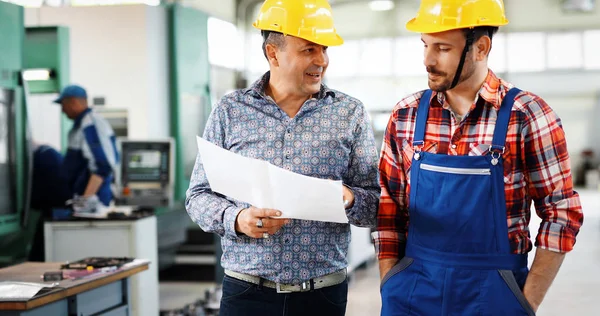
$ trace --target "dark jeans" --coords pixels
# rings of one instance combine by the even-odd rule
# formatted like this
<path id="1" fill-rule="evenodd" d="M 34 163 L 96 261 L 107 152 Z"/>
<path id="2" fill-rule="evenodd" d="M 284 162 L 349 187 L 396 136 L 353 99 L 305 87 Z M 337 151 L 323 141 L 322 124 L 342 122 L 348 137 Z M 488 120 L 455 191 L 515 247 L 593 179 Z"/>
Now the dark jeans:
<path id="1" fill-rule="evenodd" d="M 346 280 L 340 284 L 311 291 L 280 294 L 274 289 L 239 280 L 226 275 L 223 282 L 223 294 L 220 307 L 220 316 L 322 316 L 341 316 L 345 315 L 347 300 L 348 284 Z"/>

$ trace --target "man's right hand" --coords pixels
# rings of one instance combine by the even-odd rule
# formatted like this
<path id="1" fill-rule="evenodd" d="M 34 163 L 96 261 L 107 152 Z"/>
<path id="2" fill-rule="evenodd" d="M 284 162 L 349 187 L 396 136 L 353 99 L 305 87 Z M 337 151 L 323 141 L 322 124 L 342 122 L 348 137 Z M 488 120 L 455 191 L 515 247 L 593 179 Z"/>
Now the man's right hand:
<path id="1" fill-rule="evenodd" d="M 271 218 L 277 216 L 281 216 L 281 211 L 270 209 L 260 209 L 252 206 L 252 207 L 244 209 L 239 213 L 236 219 L 235 228 L 236 232 L 242 233 L 250 237 L 257 238 L 262 238 L 265 232 L 271 235 L 275 234 L 285 224 L 289 223 L 290 219 Z M 262 228 L 256 226 L 260 218 L 262 221 Z"/>
<path id="2" fill-rule="evenodd" d="M 387 273 L 391 270 L 392 267 L 397 264 L 399 260 L 397 259 L 381 259 L 379 260 L 380 278 L 380 282 L 383 282 L 383 279 Z"/>

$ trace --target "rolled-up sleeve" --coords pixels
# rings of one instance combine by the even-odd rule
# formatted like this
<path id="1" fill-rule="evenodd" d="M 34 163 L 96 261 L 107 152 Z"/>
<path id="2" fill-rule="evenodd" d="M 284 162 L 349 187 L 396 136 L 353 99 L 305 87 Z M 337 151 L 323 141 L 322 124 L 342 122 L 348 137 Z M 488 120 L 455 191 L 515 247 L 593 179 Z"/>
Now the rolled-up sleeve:
<path id="1" fill-rule="evenodd" d="M 527 120 L 522 131 L 522 136 L 524 143 L 522 155 L 525 160 L 525 172 L 528 184 L 528 191 L 533 200 L 537 214 L 542 220 L 535 243 L 536 247 L 556 252 L 568 252 L 572 250 L 578 233 L 583 222 L 583 214 L 579 196 L 573 189 L 570 161 L 564 132 L 560 120 L 548 105 L 539 96 L 524 107 Z"/>
<path id="2" fill-rule="evenodd" d="M 404 170 L 402 155 L 396 137 L 396 123 L 395 114 L 395 110 L 388 123 L 383 141 L 381 156 L 379 164 L 379 174 L 381 190 L 381 196 L 379 202 L 379 208 L 377 218 L 377 228 L 372 234 L 378 259 L 395 259 L 403 257 L 409 220 L 406 194 L 408 185 Z"/>
<path id="3" fill-rule="evenodd" d="M 250 206 L 247 204 L 234 201 L 212 191 L 205 173 L 200 155 L 198 154 L 192 174 L 189 188 L 186 195 L 186 210 L 192 220 L 204 231 L 218 234 L 222 237 L 238 238 L 235 228 L 236 218 L 240 211 Z M 208 120 L 204 133 L 203 138 L 221 147 L 225 147 L 225 123 L 226 115 L 224 106 L 217 106 L 212 112 Z"/>

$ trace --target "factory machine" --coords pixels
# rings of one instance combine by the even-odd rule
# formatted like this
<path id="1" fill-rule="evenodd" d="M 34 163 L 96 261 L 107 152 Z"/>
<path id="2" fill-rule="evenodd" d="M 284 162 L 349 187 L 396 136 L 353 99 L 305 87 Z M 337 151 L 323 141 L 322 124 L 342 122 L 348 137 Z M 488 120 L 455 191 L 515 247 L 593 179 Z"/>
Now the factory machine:
<path id="1" fill-rule="evenodd" d="M 37 225 L 39 225 L 41 213 L 31 209 L 30 204 L 32 189 L 33 161 L 33 145 L 30 124 L 32 114 L 27 110 L 32 100 L 41 95 L 53 95 L 58 93 L 68 80 L 68 30 L 62 27 L 24 28 L 24 7 L 0 1 L 0 77 L 0 268 L 27 260 Z M 65 117 L 58 117 L 59 128 L 54 127 L 59 137 L 66 141 L 67 130 L 71 127 Z"/>

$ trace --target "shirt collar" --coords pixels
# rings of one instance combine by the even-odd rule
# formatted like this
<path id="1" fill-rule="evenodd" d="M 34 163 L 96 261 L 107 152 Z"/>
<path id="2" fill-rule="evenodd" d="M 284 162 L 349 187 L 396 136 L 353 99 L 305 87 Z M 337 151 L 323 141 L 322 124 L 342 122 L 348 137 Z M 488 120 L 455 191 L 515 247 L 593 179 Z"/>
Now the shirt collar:
<path id="1" fill-rule="evenodd" d="M 478 99 L 481 98 L 486 101 L 486 104 L 493 106 L 497 110 L 499 110 L 501 105 L 502 99 L 501 90 L 501 81 L 495 74 L 492 70 L 488 70 L 488 73 L 481 88 L 479 90 L 474 103 L 477 103 Z M 434 106 L 447 108 L 449 104 L 446 104 L 446 98 L 444 93 L 434 92 L 432 98 L 436 98 L 437 102 L 432 102 L 431 105 Z"/>
<path id="2" fill-rule="evenodd" d="M 81 122 L 86 115 L 90 112 L 91 112 L 91 108 L 88 108 L 81 113 L 75 118 L 73 128 L 77 128 L 80 126 Z"/>
<path id="3" fill-rule="evenodd" d="M 263 76 L 256 81 L 248 88 L 244 90 L 244 94 L 251 93 L 260 96 L 265 97 L 265 88 L 269 81 L 270 77 L 270 71 L 267 71 Z M 320 90 L 316 98 L 320 100 L 330 95 L 335 98 L 335 92 L 327 87 L 325 84 L 321 84 Z"/>

